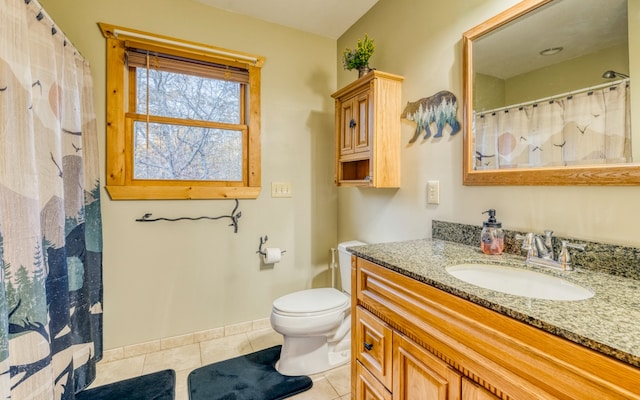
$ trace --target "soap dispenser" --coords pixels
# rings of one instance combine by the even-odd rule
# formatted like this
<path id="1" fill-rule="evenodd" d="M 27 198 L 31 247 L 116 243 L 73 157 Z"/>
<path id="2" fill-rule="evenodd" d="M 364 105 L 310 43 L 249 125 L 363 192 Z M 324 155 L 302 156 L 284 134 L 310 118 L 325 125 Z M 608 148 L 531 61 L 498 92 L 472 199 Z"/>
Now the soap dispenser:
<path id="1" fill-rule="evenodd" d="M 481 234 L 481 249 L 484 254 L 494 255 L 498 255 L 502 253 L 504 248 L 504 233 L 502 229 L 502 224 L 496 220 L 495 216 L 496 212 L 495 209 L 490 209 L 483 212 L 483 214 L 488 213 L 489 217 L 487 221 L 483 222 L 483 228 Z"/>

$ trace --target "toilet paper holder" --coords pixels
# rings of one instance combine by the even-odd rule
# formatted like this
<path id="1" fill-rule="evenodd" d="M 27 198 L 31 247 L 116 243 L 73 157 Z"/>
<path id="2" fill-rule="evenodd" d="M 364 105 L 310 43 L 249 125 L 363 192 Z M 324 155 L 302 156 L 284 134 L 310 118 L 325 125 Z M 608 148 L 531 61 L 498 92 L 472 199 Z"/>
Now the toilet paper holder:
<path id="1" fill-rule="evenodd" d="M 263 257 L 266 256 L 266 252 L 262 250 L 262 246 L 267 242 L 268 238 L 268 237 L 266 234 L 263 239 L 263 237 L 260 237 L 260 242 L 258 251 L 256 251 L 256 253 L 262 255 Z M 283 254 L 287 251 L 282 249 L 281 254 Z"/>

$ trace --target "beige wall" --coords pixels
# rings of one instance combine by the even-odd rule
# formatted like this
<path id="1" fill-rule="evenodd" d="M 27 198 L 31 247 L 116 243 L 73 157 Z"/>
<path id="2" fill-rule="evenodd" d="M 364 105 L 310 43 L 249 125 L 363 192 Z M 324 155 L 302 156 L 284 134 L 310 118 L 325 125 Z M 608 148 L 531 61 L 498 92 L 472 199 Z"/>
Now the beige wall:
<path id="1" fill-rule="evenodd" d="M 274 298 L 292 290 L 328 284 L 329 249 L 339 240 L 358 239 L 373 243 L 429 237 L 432 219 L 480 225 L 485 209 L 496 208 L 505 228 L 538 231 L 550 227 L 560 235 L 640 246 L 640 213 L 635 209 L 640 200 L 640 187 L 467 187 L 462 185 L 462 134 L 407 145 L 415 126 L 405 120 L 402 132 L 402 188 L 380 190 L 333 187 L 333 104 L 329 94 L 356 79 L 356 71 L 343 71 L 339 57 L 344 47 L 351 47 L 365 32 L 376 40 L 377 49 L 371 61 L 373 68 L 404 75 L 403 102 L 413 101 L 445 89 L 453 92 L 461 102 L 461 34 L 465 31 L 514 3 L 518 0 L 452 0 L 445 2 L 382 0 L 337 42 L 213 9 L 188 0 L 40 0 L 49 14 L 92 64 L 99 129 L 104 132 L 104 41 L 96 24 L 100 21 L 267 56 L 263 72 L 262 145 L 263 192 L 258 200 L 241 201 L 240 233 L 234 235 L 225 222 L 135 223 L 146 212 L 169 217 L 228 214 L 234 203 L 227 201 L 110 201 L 103 191 L 105 315 L 105 345 L 107 349 L 267 317 Z M 269 244 L 287 249 L 282 262 L 272 269 L 261 265 L 255 254 L 260 236 L 269 235 Z M 292 181 L 294 197 L 286 200 L 271 199 L 268 187 L 271 181 Z M 426 181 L 440 180 L 441 205 L 426 205 Z M 630 5 L 630 28 L 640 38 L 640 5 Z M 630 55 L 631 74 L 640 73 L 640 54 Z M 99 143 L 104 161 L 104 139 Z M 639 111 L 640 101 L 631 105 Z"/>
<path id="2" fill-rule="evenodd" d="M 608 48 L 560 63 L 555 64 L 512 77 L 505 80 L 488 75 L 476 73 L 474 79 L 473 103 L 475 111 L 484 111 L 535 100 L 568 92 L 582 89 L 613 81 L 609 79 L 602 78 L 602 74 L 609 69 L 629 75 L 629 59 L 628 44 Z"/>
<path id="3" fill-rule="evenodd" d="M 629 75 L 628 44 L 607 48 L 590 54 L 513 77 L 505 81 L 505 102 L 504 106 L 529 101 L 585 88 L 613 81 L 601 77 L 606 70 L 612 70 Z"/>
<path id="4" fill-rule="evenodd" d="M 640 70 L 640 1 L 628 1 L 628 8 L 629 22 L 628 26 L 629 42 L 629 61 L 630 75 L 637 76 Z M 633 116 L 640 116 L 640 95 L 636 96 L 631 96 L 631 114 L 633 120 Z M 640 153 L 640 140 L 637 140 L 632 143 L 632 150 L 635 159 Z M 638 93 L 639 89 L 635 85 L 631 85 L 632 93 Z M 632 122 L 632 129 L 635 126 L 636 131 L 640 125 L 636 121 L 635 125 Z"/>
<path id="5" fill-rule="evenodd" d="M 640 187 L 471 187 L 462 185 L 462 134 L 408 144 L 414 129 L 414 124 L 404 120 L 402 134 L 402 187 L 397 190 L 371 190 L 352 188 L 339 188 L 339 239 L 356 238 L 370 242 L 380 242 L 429 237 L 432 219 L 480 225 L 484 218 L 481 212 L 494 207 L 505 228 L 532 231 L 540 231 L 546 228 L 554 229 L 557 234 L 592 240 L 640 246 L 640 211 Z M 377 47 L 370 64 L 381 70 L 404 75 L 403 102 L 413 101 L 449 89 L 461 99 L 462 88 L 461 43 L 462 33 L 517 2 L 513 0 L 454 0 L 443 2 L 400 0 L 382 0 L 338 40 L 337 52 L 352 45 L 366 33 L 375 40 Z M 440 206 L 426 205 L 426 186 L 428 180 L 440 180 Z M 632 1 L 629 28 L 636 31 L 640 29 L 640 2 Z M 356 72 L 342 71 L 338 62 L 338 88 L 353 80 Z M 631 76 L 640 75 L 640 54 L 630 56 Z M 630 48 L 638 48 L 637 44 L 630 40 Z"/>
<path id="6" fill-rule="evenodd" d="M 295 290 L 329 284 L 327 269 L 330 262 L 330 248 L 336 246 L 337 222 L 337 192 L 333 184 L 333 103 L 330 95 L 336 88 L 336 41 L 213 9 L 191 0 L 41 0 L 42 6 L 92 65 L 99 132 L 104 132 L 105 96 L 105 43 L 96 22 L 104 22 L 265 56 L 267 60 L 262 73 L 262 192 L 258 200 L 240 200 L 239 232 L 235 235 L 227 220 L 217 221 L 135 223 L 145 213 L 169 217 L 229 214 L 235 204 L 231 201 L 112 201 L 103 190 L 104 260 L 104 336 L 107 349 L 269 317 L 273 298 Z M 268 245 L 287 249 L 282 261 L 273 268 L 261 264 L 256 252 L 260 236 L 269 235 Z M 291 181 L 293 188 L 292 199 L 271 199 L 269 186 L 271 181 Z M 100 141 L 101 161 L 104 165 L 104 135 Z"/>
<path id="7" fill-rule="evenodd" d="M 473 77 L 473 99 L 474 111 L 485 111 L 506 106 L 505 95 L 505 80 L 489 75 L 477 73 Z"/>

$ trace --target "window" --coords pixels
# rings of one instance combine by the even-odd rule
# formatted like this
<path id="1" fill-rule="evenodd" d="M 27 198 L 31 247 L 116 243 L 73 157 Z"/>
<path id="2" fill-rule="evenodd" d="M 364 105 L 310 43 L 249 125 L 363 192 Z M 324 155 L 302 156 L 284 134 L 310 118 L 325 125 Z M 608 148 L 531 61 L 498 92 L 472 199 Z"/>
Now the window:
<path id="1" fill-rule="evenodd" d="M 260 189 L 260 71 L 264 58 L 108 25 L 100 23 L 100 27 L 107 41 L 107 190 L 114 199 L 257 198 Z"/>

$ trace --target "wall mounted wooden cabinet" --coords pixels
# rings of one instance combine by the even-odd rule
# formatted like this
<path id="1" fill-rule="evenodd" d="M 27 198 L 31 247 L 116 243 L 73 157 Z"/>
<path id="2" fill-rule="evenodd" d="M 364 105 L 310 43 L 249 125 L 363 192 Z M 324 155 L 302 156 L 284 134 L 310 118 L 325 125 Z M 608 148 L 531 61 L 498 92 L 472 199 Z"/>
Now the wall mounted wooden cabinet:
<path id="1" fill-rule="evenodd" d="M 373 263 L 353 256 L 352 261 L 352 308 L 354 317 L 352 321 L 352 398 L 359 400 L 409 400 L 428 399 L 451 400 L 574 399 L 640 399 L 640 370 L 632 366 L 500 314 Z"/>
<path id="2" fill-rule="evenodd" d="M 338 186 L 360 186 L 384 188 L 400 187 L 400 178 L 401 88 L 403 77 L 374 70 L 338 91 L 331 96 L 335 99 L 336 130 L 336 159 L 335 182 Z"/>

